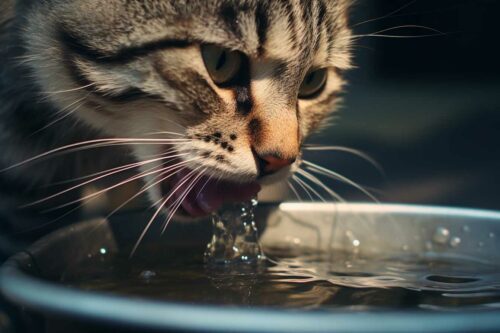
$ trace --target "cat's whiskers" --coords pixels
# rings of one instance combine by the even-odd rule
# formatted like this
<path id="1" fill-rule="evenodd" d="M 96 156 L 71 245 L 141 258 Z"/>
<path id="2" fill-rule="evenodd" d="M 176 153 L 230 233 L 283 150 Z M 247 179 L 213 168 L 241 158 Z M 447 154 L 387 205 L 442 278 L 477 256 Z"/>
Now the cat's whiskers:
<path id="1" fill-rule="evenodd" d="M 124 171 L 132 169 L 159 161 L 163 161 L 174 158 L 187 155 L 188 154 L 177 154 L 175 155 L 169 156 L 138 162 L 127 165 L 112 171 L 96 177 L 71 187 L 49 196 L 44 198 L 22 206 L 21 208 L 25 208 L 37 205 L 55 198 L 74 190 L 78 189 L 102 179 L 106 178 Z M 141 174 L 137 175 L 140 176 Z"/>
<path id="2" fill-rule="evenodd" d="M 150 132 L 143 134 L 147 136 L 162 135 L 166 135 L 164 134 L 179 136 L 185 137 L 185 134 L 180 133 L 176 132 L 168 131 L 157 131 L 153 132 Z"/>
<path id="3" fill-rule="evenodd" d="M 304 176 L 303 175 L 302 172 L 301 174 L 299 169 L 296 176 L 296 179 L 301 183 L 307 188 L 323 202 L 327 202 L 327 200 L 317 191 L 311 186 L 303 179 L 297 176 L 300 175 Z"/>
<path id="4" fill-rule="evenodd" d="M 90 178 L 99 176 L 105 173 L 113 171 L 134 165 L 136 165 L 142 162 L 136 162 L 124 165 L 123 165 L 101 171 L 87 175 L 62 181 L 56 182 L 54 182 L 47 186 L 47 187 L 51 186 L 62 185 Z M 166 156 L 177 150 L 174 148 L 170 148 L 163 153 L 144 156 L 143 161 L 151 159 L 160 158 L 158 157 Z"/>
<path id="5" fill-rule="evenodd" d="M 157 175 L 146 181 L 144 186 L 148 186 L 150 184 L 154 182 L 158 179 L 162 177 L 165 174 L 161 173 L 158 175 Z M 193 163 L 198 161 L 202 159 L 201 157 L 195 157 L 185 161 L 190 163 L 193 162 Z M 190 155 L 189 151 L 185 153 L 182 153 L 182 155 Z M 176 165 L 175 163 L 174 165 Z"/>
<path id="6" fill-rule="evenodd" d="M 160 183 L 174 175 L 175 174 L 169 174 L 167 177 L 163 178 L 166 173 L 171 171 L 175 169 L 182 169 L 177 171 L 176 173 L 181 171 L 182 170 L 187 168 L 186 165 L 196 161 L 201 160 L 201 157 L 196 157 L 190 159 L 181 161 L 170 166 L 168 166 L 166 170 L 162 170 L 162 172 L 146 182 L 142 189 L 151 187 L 151 183 L 153 186 L 159 183 Z M 155 204 L 151 205 L 155 207 Z"/>
<path id="7" fill-rule="evenodd" d="M 86 95 L 67 106 L 59 112 L 57 113 L 62 113 L 62 115 L 51 121 L 47 124 L 39 129 L 30 134 L 33 136 L 61 121 L 67 118 L 76 112 L 84 105 L 85 105 L 85 100 L 88 96 L 90 94 Z M 72 107 L 73 107 L 71 110 L 68 109 Z M 76 104 L 74 108 L 73 106 Z"/>
<path id="8" fill-rule="evenodd" d="M 158 157 L 165 156 L 173 152 L 173 151 L 177 152 L 181 152 L 175 147 L 173 148 L 171 148 L 165 151 L 164 153 L 156 154 L 147 155 L 143 156 L 143 158 L 148 159 L 150 158 L 154 158 Z"/>
<path id="9" fill-rule="evenodd" d="M 396 38 L 420 38 L 442 36 L 447 35 L 447 34 L 434 28 L 420 25 L 403 25 L 384 29 L 372 33 L 364 34 L 352 35 L 347 38 L 354 40 L 366 37 L 373 37 Z M 396 30 L 405 29 L 405 28 L 416 29 L 420 29 L 433 32 L 431 34 L 417 35 L 412 36 L 410 35 L 388 35 L 384 33 Z"/>
<path id="10" fill-rule="evenodd" d="M 205 170 L 200 171 L 191 183 L 186 189 L 179 197 L 176 202 L 177 203 L 172 204 L 169 208 L 170 211 L 168 216 L 161 231 L 162 236 L 163 235 L 171 220 L 182 204 L 183 202 L 202 177 L 207 169 L 203 169 Z"/>
<path id="11" fill-rule="evenodd" d="M 204 184 L 200 189 L 196 197 L 196 199 L 198 199 L 200 194 L 201 194 L 210 181 L 213 177 L 213 174 L 209 174 Z M 205 170 L 202 172 L 206 173 L 207 169 L 203 169 Z"/>
<path id="12" fill-rule="evenodd" d="M 303 162 L 306 166 L 307 169 L 317 174 L 320 174 L 335 180 L 340 181 L 353 187 L 357 189 L 368 197 L 375 202 L 379 203 L 378 199 L 374 196 L 362 186 L 358 184 L 352 180 L 338 173 L 313 163 L 309 161 L 303 160 Z"/>
<path id="13" fill-rule="evenodd" d="M 71 153 L 83 150 L 120 145 L 157 145 L 190 142 L 194 140 L 190 139 L 155 139 L 133 138 L 105 138 L 101 139 L 96 139 L 78 142 L 56 148 L 29 158 L 0 170 L 1 173 L 42 159 L 48 157 L 60 156 L 61 153 Z"/>
<path id="14" fill-rule="evenodd" d="M 347 147 L 341 146 L 329 146 L 311 145 L 307 145 L 302 148 L 307 151 L 325 151 L 342 152 L 354 155 L 368 162 L 385 178 L 386 176 L 385 172 L 382 166 L 374 159 L 365 153 L 359 150 Z"/>
<path id="15" fill-rule="evenodd" d="M 170 178 L 182 170 L 186 168 L 185 165 L 199 158 L 195 158 L 190 160 L 179 163 L 174 167 L 167 170 L 163 170 L 161 174 L 160 174 L 162 178 L 152 183 L 145 185 L 134 195 L 121 204 L 106 216 L 107 220 L 109 218 L 116 213 L 122 208 L 135 199 L 153 187 L 157 185 Z M 176 170 L 176 172 L 172 174 L 164 175 L 173 170 Z M 159 202 L 157 202 L 154 206 Z"/>
<path id="16" fill-rule="evenodd" d="M 60 220 L 74 212 L 80 209 L 84 205 L 81 202 L 79 205 L 71 209 L 60 216 L 46 223 L 40 224 L 35 227 L 28 229 L 22 231 L 15 234 L 29 232 L 35 230 L 40 229 L 48 225 L 55 223 Z M 157 172 L 164 172 L 161 174 L 165 175 L 168 172 L 175 170 L 176 172 L 168 175 L 161 179 L 158 183 L 163 181 L 175 175 L 175 174 L 185 168 L 184 166 L 193 160 L 188 160 L 178 163 L 175 165 L 163 168 Z M 108 218 L 115 213 L 129 202 L 133 200 L 136 197 L 144 192 L 148 189 L 157 184 L 153 184 L 139 194 L 135 196 L 119 207 L 114 211 L 107 216 Z M 97 195 L 96 197 L 89 198 L 85 201 L 88 203 L 98 198 Z M 86 199 L 82 198 L 83 199 L 77 201 L 82 201 Z M 178 171 L 177 169 L 182 169 Z"/>
<path id="17" fill-rule="evenodd" d="M 78 87 L 66 90 L 52 91 L 46 91 L 41 94 L 46 96 L 41 98 L 41 101 L 44 101 L 50 98 L 50 95 L 54 95 L 63 94 L 83 90 L 98 85 L 94 82 Z M 163 117 L 159 117 L 163 120 L 173 124 L 185 131 L 186 127 L 170 119 Z M 156 134 L 167 134 L 183 136 L 184 134 L 174 132 L 164 131 L 160 131 Z M 67 117 L 72 112 L 58 119 L 57 122 Z M 91 93 L 89 92 L 85 95 L 84 99 L 88 97 Z M 154 100 L 159 103 L 164 102 L 161 100 Z M 66 108 L 65 109 L 58 112 L 63 112 Z M 50 126 L 52 123 L 46 126 L 46 127 Z"/>
<path id="18" fill-rule="evenodd" d="M 302 189 L 306 194 L 309 197 L 310 201 L 314 201 L 314 199 L 309 190 L 304 186 L 302 181 L 296 175 L 292 175 L 292 177 L 291 179 L 297 183 Z"/>
<path id="19" fill-rule="evenodd" d="M 184 130 L 186 130 L 186 127 L 171 119 L 161 114 L 155 114 L 155 117 L 161 120 L 161 121 L 165 121 L 177 126 L 181 129 Z M 165 108 L 169 108 L 168 106 Z"/>
<path id="20" fill-rule="evenodd" d="M 74 88 L 69 89 L 65 90 L 51 91 L 44 91 L 43 94 L 48 95 L 64 94 L 65 93 L 73 92 L 86 89 L 96 85 L 96 83 L 94 82 L 88 84 Z"/>
<path id="21" fill-rule="evenodd" d="M 325 185 L 322 181 L 310 173 L 305 170 L 301 169 L 300 169 L 296 171 L 298 172 L 297 173 L 301 175 L 313 183 L 319 186 L 325 191 L 333 198 L 340 202 L 345 202 L 345 200 L 338 194 Z"/>
<path id="22" fill-rule="evenodd" d="M 182 143 L 186 143 L 194 141 L 191 139 L 163 139 L 156 142 L 121 142 L 99 143 L 86 146 L 74 148 L 69 150 L 65 150 L 61 152 L 58 152 L 47 157 L 51 157 L 51 158 L 71 153 L 74 153 L 87 150 L 101 148 L 106 148 L 118 146 L 142 146 L 146 145 L 155 146 L 164 146 Z"/>
<path id="23" fill-rule="evenodd" d="M 36 64 L 37 68 L 45 68 L 43 69 L 51 68 L 55 68 L 57 67 L 52 64 L 41 64 L 40 61 L 40 57 L 34 55 L 26 54 L 24 55 L 16 56 L 12 58 L 14 61 L 14 65 L 17 66 L 21 66 L 28 65 L 32 63 Z M 45 50 L 37 50 L 35 49 L 33 50 L 41 53 Z M 34 78 L 36 76 L 32 74 L 31 76 Z"/>
<path id="24" fill-rule="evenodd" d="M 165 198 L 160 198 L 160 199 L 150 205 L 149 209 L 156 207 L 162 203 L 164 199 Z M 189 168 L 186 166 L 183 167 L 176 171 L 176 173 L 180 172 Z M 191 160 L 189 161 L 194 161 L 202 159 L 198 157 Z M 195 170 L 197 170 L 204 166 L 200 166 L 194 169 Z M 181 178 L 180 182 L 181 181 L 186 178 Z M 166 179 L 162 179 L 161 181 L 165 180 Z M 188 169 L 192 171 L 193 169 Z M 171 189 L 171 191 L 169 193 L 173 191 Z M 168 176 L 167 178 L 169 178 Z"/>
<path id="25" fill-rule="evenodd" d="M 363 25 L 368 23 L 377 21 L 382 20 L 388 18 L 395 17 L 392 15 L 394 15 L 400 12 L 409 7 L 417 2 L 417 0 L 413 0 L 408 3 L 391 12 L 380 17 L 366 20 L 352 25 L 353 28 L 358 26 Z"/>
<path id="26" fill-rule="evenodd" d="M 288 186 L 292 191 L 294 193 L 298 200 L 302 202 L 303 200 L 300 196 L 298 192 L 291 182 L 288 179 L 286 182 Z"/>
<path id="27" fill-rule="evenodd" d="M 161 172 L 163 170 L 155 170 L 147 172 L 143 172 L 137 175 L 131 177 L 125 180 L 113 185 L 98 191 L 92 193 L 88 195 L 83 197 L 61 205 L 48 209 L 42 212 L 49 212 L 63 208 L 82 201 L 86 201 L 90 199 L 98 196 L 104 193 L 129 183 L 147 176 Z M 182 161 L 178 163 L 183 163 Z"/>
<path id="28" fill-rule="evenodd" d="M 135 252 L 142 241 L 147 232 L 156 218 L 167 204 L 168 202 L 175 193 L 178 190 L 190 179 L 195 172 L 201 168 L 201 166 L 186 174 L 181 180 L 165 199 L 163 200 L 155 212 L 146 225 L 146 226 L 140 235 L 133 248 L 131 252 L 130 257 L 132 257 Z"/>
<path id="29" fill-rule="evenodd" d="M 189 192 L 193 183 L 193 182 L 188 186 L 186 186 L 186 188 L 171 205 L 166 209 L 171 210 L 175 207 L 179 208 L 178 207 L 177 205 L 182 203 L 187 195 Z M 199 173 L 196 177 L 200 176 L 203 173 Z"/>

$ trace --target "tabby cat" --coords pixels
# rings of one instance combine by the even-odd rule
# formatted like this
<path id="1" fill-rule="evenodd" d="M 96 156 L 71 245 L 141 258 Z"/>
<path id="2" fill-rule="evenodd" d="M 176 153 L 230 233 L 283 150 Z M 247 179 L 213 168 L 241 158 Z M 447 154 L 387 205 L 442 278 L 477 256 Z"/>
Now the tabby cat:
<path id="1" fill-rule="evenodd" d="M 343 83 L 341 72 L 350 67 L 351 32 L 348 26 L 350 0 L 2 0 L 0 6 L 0 170 L 0 194 L 3 219 L 19 226 L 21 212 L 56 207 L 74 208 L 81 196 L 79 183 L 115 179 L 109 186 L 121 187 L 131 179 L 142 179 L 145 185 L 143 190 L 160 212 L 177 211 L 178 216 L 203 216 L 216 209 L 225 201 L 247 199 L 259 192 L 261 185 L 277 182 L 289 176 L 300 163 L 301 147 L 306 137 L 323 125 L 336 106 Z M 116 183 L 116 176 L 128 175 Z M 19 210 L 25 203 L 37 203 Z"/>

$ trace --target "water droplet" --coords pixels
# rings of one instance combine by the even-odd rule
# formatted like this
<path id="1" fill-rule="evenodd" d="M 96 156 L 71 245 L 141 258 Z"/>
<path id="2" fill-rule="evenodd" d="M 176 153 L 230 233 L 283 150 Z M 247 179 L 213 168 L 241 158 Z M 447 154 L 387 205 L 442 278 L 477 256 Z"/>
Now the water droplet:
<path id="1" fill-rule="evenodd" d="M 156 272 L 148 270 L 147 270 L 140 272 L 140 278 L 145 280 L 149 280 L 155 277 L 156 276 Z"/>
<path id="2" fill-rule="evenodd" d="M 104 255 L 105 254 L 107 253 L 107 249 L 105 248 L 101 248 L 99 252 Z"/>
<path id="3" fill-rule="evenodd" d="M 438 227 L 435 232 L 433 237 L 433 241 L 438 244 L 446 244 L 448 241 L 450 237 L 450 231 L 447 229 L 443 227 Z"/>
<path id="4" fill-rule="evenodd" d="M 243 261 L 253 265 L 254 264 L 260 265 L 264 257 L 258 241 L 258 234 L 254 220 L 254 215 L 253 211 L 256 201 L 254 200 L 248 202 L 232 203 L 228 204 L 223 207 L 216 213 L 212 215 L 213 235 L 211 242 L 208 245 L 205 254 L 205 262 L 210 266 L 216 267 L 220 265 L 238 264 Z M 287 240 L 293 242 L 293 238 L 286 237 Z"/>
<path id="5" fill-rule="evenodd" d="M 461 239 L 458 237 L 453 237 L 450 241 L 450 245 L 453 247 L 458 247 L 461 243 Z"/>
<path id="6" fill-rule="evenodd" d="M 360 245 L 360 241 L 356 239 L 352 241 L 352 243 L 354 247 L 359 247 Z"/>
<path id="7" fill-rule="evenodd" d="M 433 246 L 431 242 L 426 242 L 425 246 L 428 251 L 432 250 L 433 248 Z"/>
<path id="8" fill-rule="evenodd" d="M 496 237 L 495 233 L 491 232 L 489 234 L 490 239 L 491 238 L 495 238 Z"/>
<path id="9" fill-rule="evenodd" d="M 465 224 L 462 228 L 463 231 L 466 232 L 470 232 L 470 227 L 466 225 Z"/>
<path id="10" fill-rule="evenodd" d="M 402 248 L 403 251 L 408 251 L 409 250 L 409 246 L 407 245 L 403 245 Z"/>
<path id="11" fill-rule="evenodd" d="M 479 248 L 480 247 L 484 247 L 484 243 L 482 241 L 478 243 Z"/>

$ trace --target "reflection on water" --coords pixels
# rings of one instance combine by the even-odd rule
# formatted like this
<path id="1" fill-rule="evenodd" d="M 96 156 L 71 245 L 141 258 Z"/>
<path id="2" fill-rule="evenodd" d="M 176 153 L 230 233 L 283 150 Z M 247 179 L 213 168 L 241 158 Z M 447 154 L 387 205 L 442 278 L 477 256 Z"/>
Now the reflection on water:
<path id="1" fill-rule="evenodd" d="M 446 256 L 429 253 L 417 257 L 403 254 L 397 257 L 385 258 L 364 258 L 345 252 L 330 254 L 306 253 L 292 253 L 275 248 L 266 250 L 268 258 L 267 265 L 260 267 L 246 265 L 207 270 L 198 254 L 183 253 L 167 260 L 159 255 L 157 259 L 145 258 L 131 259 L 108 253 L 94 256 L 63 277 L 64 283 L 88 290 L 96 290 L 137 297 L 201 304 L 219 304 L 229 306 L 264 306 L 289 308 L 332 310 L 336 309 L 353 310 L 401 308 L 410 308 L 437 311 L 451 311 L 466 308 L 500 309 L 500 265 L 475 261 L 469 257 Z"/>

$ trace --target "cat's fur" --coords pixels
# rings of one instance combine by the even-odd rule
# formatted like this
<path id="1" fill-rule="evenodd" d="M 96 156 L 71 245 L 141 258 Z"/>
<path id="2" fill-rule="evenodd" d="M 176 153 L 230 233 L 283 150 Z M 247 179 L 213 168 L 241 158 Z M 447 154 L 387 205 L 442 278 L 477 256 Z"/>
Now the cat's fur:
<path id="1" fill-rule="evenodd" d="M 235 181 L 251 181 L 260 176 L 254 153 L 272 152 L 282 156 L 296 157 L 304 139 L 322 124 L 335 107 L 342 86 L 341 71 L 350 67 L 350 34 L 347 15 L 349 0 L 28 0 L 2 0 L 0 7 L 0 148 L 0 170 L 48 150 L 80 141 L 112 137 L 151 138 L 151 132 L 175 132 L 191 140 L 176 144 L 177 151 L 189 154 L 184 159 L 202 158 L 187 165 L 192 169 L 202 165 L 207 173 Z M 100 171 L 162 152 L 159 145 L 138 144 L 86 150 L 0 172 L 0 199 L 4 210 L 44 196 L 48 185 Z M 211 81 L 200 55 L 199 44 L 211 43 L 242 52 L 249 58 L 249 81 L 234 89 L 220 88 Z M 297 97 L 298 88 L 308 69 L 329 67 L 329 76 L 325 91 L 315 99 L 301 100 Z M 154 187 L 149 194 L 155 201 L 161 194 Z M 165 133 L 164 138 L 180 138 Z"/>

